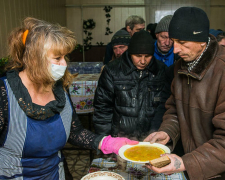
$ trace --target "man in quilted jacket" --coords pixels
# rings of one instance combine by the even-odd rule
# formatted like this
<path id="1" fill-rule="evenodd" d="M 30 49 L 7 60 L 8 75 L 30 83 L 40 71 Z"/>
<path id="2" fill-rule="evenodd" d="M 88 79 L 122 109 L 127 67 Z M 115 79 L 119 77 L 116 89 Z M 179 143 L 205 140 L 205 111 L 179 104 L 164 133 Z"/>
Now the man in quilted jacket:
<path id="1" fill-rule="evenodd" d="M 94 103 L 94 114 L 93 119 L 95 131 L 98 134 L 109 135 L 123 137 L 127 137 L 141 141 L 151 132 L 157 131 L 162 121 L 154 118 L 157 108 L 161 100 L 161 93 L 165 83 L 165 68 L 167 67 L 164 63 L 159 61 L 154 58 L 154 41 L 151 35 L 146 31 L 143 30 L 134 34 L 131 39 L 127 50 L 117 59 L 107 64 L 102 71 L 95 94 Z"/>

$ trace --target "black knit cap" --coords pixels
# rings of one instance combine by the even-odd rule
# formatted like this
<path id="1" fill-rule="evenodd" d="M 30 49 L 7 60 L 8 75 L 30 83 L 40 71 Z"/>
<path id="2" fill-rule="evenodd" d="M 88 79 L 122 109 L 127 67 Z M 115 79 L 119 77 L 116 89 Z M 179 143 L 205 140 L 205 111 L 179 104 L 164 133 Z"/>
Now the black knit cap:
<path id="1" fill-rule="evenodd" d="M 154 41 L 152 37 L 149 32 L 145 31 L 146 30 L 142 30 L 138 32 L 135 32 L 131 39 L 130 43 L 128 47 L 128 53 L 131 54 L 148 54 L 153 55 L 154 53 Z"/>
<path id="2" fill-rule="evenodd" d="M 169 37 L 172 38 L 181 40 L 185 41 L 206 42 L 208 42 L 209 30 L 209 20 L 206 13 L 201 9 L 196 7 L 182 7 L 178 9 L 177 9 L 174 14 L 171 21 L 170 20 L 169 31 Z"/>
<path id="3" fill-rule="evenodd" d="M 127 45 L 128 47 L 131 38 L 130 34 L 124 29 L 120 29 L 122 30 L 117 31 L 113 36 L 111 40 L 111 43 L 113 47 L 117 45 Z"/>

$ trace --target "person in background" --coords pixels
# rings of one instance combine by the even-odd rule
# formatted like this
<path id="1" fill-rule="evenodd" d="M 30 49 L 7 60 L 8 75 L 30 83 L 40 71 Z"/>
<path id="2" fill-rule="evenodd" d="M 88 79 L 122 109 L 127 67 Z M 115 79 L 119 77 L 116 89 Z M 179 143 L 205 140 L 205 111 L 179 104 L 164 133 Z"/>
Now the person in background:
<path id="1" fill-rule="evenodd" d="M 112 60 L 110 62 L 117 58 L 119 58 L 128 48 L 129 43 L 131 38 L 129 34 L 125 29 L 120 29 L 122 30 L 117 31 L 114 35 L 111 40 L 111 44 L 113 48 L 113 53 Z M 101 69 L 101 73 L 103 69 L 105 65 L 103 65 Z"/>
<path id="2" fill-rule="evenodd" d="M 125 27 L 128 32 L 130 34 L 131 38 L 135 32 L 138 32 L 145 29 L 145 20 L 140 16 L 134 15 L 132 15 L 128 17 L 125 22 Z"/>
<path id="3" fill-rule="evenodd" d="M 216 38 L 218 42 L 218 44 L 224 47 L 225 47 L 225 32 L 223 32 L 223 33 L 218 35 Z"/>
<path id="4" fill-rule="evenodd" d="M 223 33 L 223 31 L 219 29 L 218 30 L 212 29 L 210 29 L 209 32 L 209 34 L 211 34 L 215 36 L 216 37 L 219 35 Z"/>
<path id="5" fill-rule="evenodd" d="M 176 54 L 174 54 L 174 51 L 173 42 L 169 37 L 169 25 L 172 18 L 172 15 L 168 15 L 164 17 L 163 17 L 157 25 L 156 30 L 156 34 L 157 40 L 155 43 L 155 50 L 154 54 L 155 58 L 159 60 L 164 62 L 167 66 L 169 66 L 166 70 L 165 75 L 166 73 L 166 79 L 164 88 L 162 92 L 162 97 L 160 103 L 160 104 L 157 109 L 154 119 L 155 122 L 158 122 L 159 126 L 162 122 L 164 113 L 166 112 L 165 104 L 166 100 L 170 97 L 171 93 L 171 88 L 172 81 L 174 77 L 174 69 L 175 63 L 180 57 Z M 173 153 L 178 155 L 180 156 L 184 154 L 184 151 L 182 145 L 181 139 L 179 139 L 173 151 Z"/>
<path id="6" fill-rule="evenodd" d="M 111 42 L 113 49 L 113 53 L 114 51 L 113 55 L 112 60 L 116 58 L 119 58 L 128 48 L 128 47 L 131 37 L 127 31 L 123 29 L 122 29 L 118 31 L 114 34 L 114 35 L 111 40 Z"/>
<path id="7" fill-rule="evenodd" d="M 216 38 L 218 42 L 218 44 L 224 47 L 225 47 L 225 32 L 224 32 L 220 34 L 216 37 Z"/>
<path id="8" fill-rule="evenodd" d="M 223 30 L 217 29 L 219 30 L 211 29 L 210 29 L 209 33 L 215 36 L 218 42 L 218 44 L 225 47 L 225 32 L 221 31 Z"/>
<path id="9" fill-rule="evenodd" d="M 172 15 L 167 15 L 160 20 L 156 27 L 155 32 L 157 40 L 154 45 L 155 45 L 154 56 L 157 60 L 164 62 L 167 66 L 171 66 L 178 58 L 179 60 L 179 56 L 175 55 L 173 51 L 173 42 L 169 37 L 168 30 L 170 22 L 172 18 Z"/>
<path id="10" fill-rule="evenodd" d="M 152 36 L 155 41 L 157 39 L 155 34 L 155 30 L 157 25 L 157 23 L 151 23 L 147 25 L 146 29 Z"/>
<path id="11" fill-rule="evenodd" d="M 224 154 L 225 150 L 225 116 L 224 112 L 225 106 L 225 55 L 225 51 L 223 47 L 219 46 L 215 37 L 209 34 L 209 20 L 206 13 L 202 9 L 194 7 L 181 7 L 175 11 L 169 26 L 169 37 L 174 41 L 174 53 L 178 53 L 181 58 L 175 65 L 174 72 L 174 77 L 171 88 L 172 94 L 166 103 L 167 110 L 163 117 L 163 121 L 158 131 L 149 135 L 144 141 L 155 142 L 168 145 L 173 149 L 177 141 L 181 137 L 185 154 L 181 157 L 174 154 L 167 154 L 171 161 L 169 165 L 161 168 L 157 168 L 153 166 L 145 165 L 156 173 L 164 173 L 168 174 L 185 171 L 187 178 L 191 180 L 203 180 L 208 179 L 225 180 L 225 158 Z"/>
<path id="12" fill-rule="evenodd" d="M 121 29 L 128 31 L 127 32 L 130 34 L 131 38 L 132 36 L 135 32 L 139 32 L 141 30 L 145 29 L 145 23 L 144 19 L 140 16 L 134 15 L 132 15 L 128 17 L 125 22 L 125 27 Z M 104 64 L 107 64 L 111 59 L 112 61 L 113 54 L 113 50 L 111 42 L 107 44 L 106 49 L 104 61 Z"/>
<path id="13" fill-rule="evenodd" d="M 53 180 L 60 180 L 65 179 L 63 164 L 64 157 L 61 151 L 67 141 L 72 144 L 99 151 L 100 149 L 104 154 L 114 153 L 118 154 L 119 148 L 126 144 L 137 144 L 137 141 L 132 141 L 126 138 L 113 138 L 110 136 L 97 135 L 83 128 L 79 120 L 72 103 L 69 95 L 68 88 L 72 80 L 72 76 L 68 71 L 65 56 L 75 48 L 76 44 L 76 40 L 73 32 L 57 24 L 51 24 L 47 22 L 33 18 L 28 17 L 23 21 L 23 25 L 14 30 L 9 37 L 9 61 L 6 68 L 7 69 L 6 76 L 0 79 L 0 152 L 0 179 L 12 179 L 16 180 L 23 179 L 35 179 L 42 180 L 46 179 Z"/>

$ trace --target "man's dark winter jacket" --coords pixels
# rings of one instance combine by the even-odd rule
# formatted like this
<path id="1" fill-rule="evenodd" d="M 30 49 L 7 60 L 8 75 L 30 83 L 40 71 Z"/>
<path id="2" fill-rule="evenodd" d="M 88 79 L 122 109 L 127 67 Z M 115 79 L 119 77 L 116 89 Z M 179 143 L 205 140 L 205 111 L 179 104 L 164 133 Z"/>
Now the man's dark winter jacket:
<path id="1" fill-rule="evenodd" d="M 153 122 L 156 109 L 160 103 L 161 97 L 161 93 L 165 83 L 165 69 L 167 68 L 165 64 L 157 60 L 153 56 L 148 66 L 143 70 L 138 70 L 132 61 L 130 57 L 126 51 L 120 58 L 113 61 L 106 65 L 100 77 L 95 94 L 94 105 L 94 110 L 95 108 L 93 119 L 95 131 L 97 134 L 101 134 L 117 136 L 122 136 L 140 138 L 145 137 L 153 129 L 157 131 L 161 123 L 157 123 Z"/>

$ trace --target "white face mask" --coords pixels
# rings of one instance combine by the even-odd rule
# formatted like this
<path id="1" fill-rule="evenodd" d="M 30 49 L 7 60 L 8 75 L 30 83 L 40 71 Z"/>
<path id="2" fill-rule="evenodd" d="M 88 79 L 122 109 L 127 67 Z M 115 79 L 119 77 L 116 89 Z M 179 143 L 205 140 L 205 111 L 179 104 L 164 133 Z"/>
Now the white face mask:
<path id="1" fill-rule="evenodd" d="M 64 76 L 66 68 L 68 67 L 66 66 L 62 66 L 54 64 L 51 64 L 51 70 L 52 78 L 56 81 L 60 79 Z"/>

